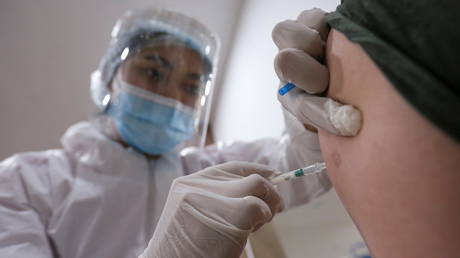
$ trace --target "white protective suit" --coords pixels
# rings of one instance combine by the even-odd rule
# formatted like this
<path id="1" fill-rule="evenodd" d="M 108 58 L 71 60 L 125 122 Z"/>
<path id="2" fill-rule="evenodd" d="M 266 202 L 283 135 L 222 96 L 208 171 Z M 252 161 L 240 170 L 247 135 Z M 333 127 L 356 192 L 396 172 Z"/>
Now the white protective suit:
<path id="1" fill-rule="evenodd" d="M 307 132 L 300 123 L 290 124 L 291 132 L 278 139 L 265 139 L 249 143 L 218 144 L 202 149 L 185 150 L 181 154 L 171 153 L 164 155 L 157 159 L 148 159 L 143 155 L 108 138 L 91 122 L 80 122 L 69 128 L 62 138 L 63 149 L 16 154 L 0 163 L 0 257 L 66 257 L 81 258 L 102 257 L 136 257 L 143 252 L 151 238 L 165 202 L 170 185 L 174 178 L 198 171 L 209 166 L 233 160 L 247 161 L 270 165 L 282 171 L 287 171 L 322 160 L 316 133 Z M 307 202 L 327 191 L 331 186 L 326 173 L 305 177 L 279 186 L 286 208 Z"/>

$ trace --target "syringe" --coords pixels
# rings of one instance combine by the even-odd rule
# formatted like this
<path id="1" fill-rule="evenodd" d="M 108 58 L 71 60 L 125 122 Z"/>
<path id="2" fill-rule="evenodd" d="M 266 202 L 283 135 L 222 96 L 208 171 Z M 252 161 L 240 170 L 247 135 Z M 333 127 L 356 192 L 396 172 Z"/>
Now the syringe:
<path id="1" fill-rule="evenodd" d="M 305 175 L 313 174 L 322 172 L 326 167 L 325 163 L 323 162 L 318 162 L 303 168 L 299 168 L 299 169 L 284 173 L 276 176 L 270 179 L 270 182 L 275 185 L 285 181 L 288 181 L 295 178 L 304 176 Z"/>

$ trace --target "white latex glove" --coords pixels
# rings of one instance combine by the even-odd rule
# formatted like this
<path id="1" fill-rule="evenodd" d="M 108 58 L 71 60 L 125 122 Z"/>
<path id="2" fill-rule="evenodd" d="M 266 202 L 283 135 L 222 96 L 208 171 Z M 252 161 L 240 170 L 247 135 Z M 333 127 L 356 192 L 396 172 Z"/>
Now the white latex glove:
<path id="1" fill-rule="evenodd" d="M 322 93 L 327 90 L 329 82 L 329 75 L 328 68 L 324 65 L 325 53 L 325 47 L 329 30 L 324 18 L 327 13 L 319 9 L 312 9 L 302 12 L 296 20 L 288 20 L 278 23 L 274 28 L 272 34 L 273 40 L 280 50 L 275 59 L 275 70 L 281 81 L 280 88 L 288 82 L 298 86 L 282 96 L 278 93 L 278 99 L 286 109 L 304 124 L 325 130 L 337 135 L 352 136 L 357 134 L 361 126 L 361 112 L 350 105 L 343 105 L 329 98 L 312 95 Z"/>
<path id="2" fill-rule="evenodd" d="M 185 257 L 189 258 L 206 257 L 239 257 L 244 249 L 248 235 L 253 232 L 272 219 L 274 215 L 283 208 L 283 203 L 277 191 L 269 181 L 265 179 L 277 173 L 276 171 L 266 166 L 244 162 L 231 162 L 209 168 L 193 174 L 175 179 L 172 185 L 162 214 L 154 234 L 141 258 Z"/>

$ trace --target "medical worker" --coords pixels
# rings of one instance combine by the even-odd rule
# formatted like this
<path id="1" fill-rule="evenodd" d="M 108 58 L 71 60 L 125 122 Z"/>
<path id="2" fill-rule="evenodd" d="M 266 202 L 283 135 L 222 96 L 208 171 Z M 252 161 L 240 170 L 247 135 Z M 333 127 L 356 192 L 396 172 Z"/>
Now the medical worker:
<path id="1" fill-rule="evenodd" d="M 138 257 L 148 245 L 162 212 L 171 184 L 175 178 L 193 173 L 214 165 L 235 160 L 240 162 L 221 165 L 219 175 L 204 173 L 199 180 L 185 181 L 188 186 L 198 188 L 210 180 L 206 187 L 213 187 L 213 191 L 185 198 L 200 206 L 180 206 L 197 216 L 186 214 L 180 219 L 195 221 L 210 216 L 227 226 L 213 238 L 193 239 L 182 239 L 184 244 L 198 241 L 214 244 L 231 241 L 239 250 L 243 247 L 247 234 L 271 219 L 274 214 L 282 209 L 305 203 L 330 189 L 330 182 L 325 173 L 281 185 L 276 189 L 264 178 L 280 172 L 295 169 L 322 160 L 317 137 L 291 116 L 287 116 L 287 132 L 279 139 L 263 139 L 249 143 L 217 144 L 202 148 L 208 116 L 213 81 L 216 72 L 218 44 L 217 38 L 196 20 L 172 11 L 153 9 L 144 9 L 126 13 L 115 25 L 109 47 L 98 68 L 92 75 L 91 88 L 92 99 L 101 111 L 90 121 L 79 122 L 70 127 L 61 139 L 62 149 L 16 154 L 0 163 L 0 257 L 99 257 Z M 214 214 L 201 211 L 206 207 L 213 207 L 215 198 L 224 193 L 236 202 L 226 207 Z M 182 257 L 209 257 L 203 248 Z M 174 239 L 162 239 L 161 243 L 172 240 L 171 249 L 180 247 Z M 201 223 L 211 228 L 215 220 L 203 219 Z M 247 215 L 258 215 L 257 219 L 246 224 Z M 192 222 L 179 230 L 191 230 Z M 234 180 L 234 184 L 225 184 L 227 178 Z M 254 194 L 259 198 L 246 198 Z M 244 162 L 260 163 L 248 165 Z"/>
<path id="2" fill-rule="evenodd" d="M 197 173 L 175 179 L 170 191 L 162 216 L 148 247 L 140 258 L 173 257 L 240 257 L 249 234 L 271 220 L 283 205 L 283 190 L 291 187 L 293 197 L 305 189 L 295 187 L 296 181 L 279 185 L 279 192 L 272 186 L 268 179 L 279 172 L 276 168 L 286 171 L 277 164 L 269 162 L 264 164 L 269 166 L 244 162 L 231 162 L 204 169 Z M 304 123 L 293 134 L 301 137 L 296 138 L 296 145 L 291 144 L 288 148 L 295 147 L 298 155 L 304 153 L 313 146 L 311 141 L 302 135 L 316 136 L 317 128 L 327 130 L 331 133 L 350 136 L 358 133 L 361 121 L 361 113 L 351 106 L 343 105 L 329 98 L 306 94 L 304 90 L 313 93 L 320 93 L 327 89 L 329 76 L 327 68 L 312 58 L 309 64 L 300 67 L 295 65 L 289 66 L 308 73 L 301 88 L 295 88 L 279 98 L 290 98 L 291 102 L 287 102 L 287 110 L 299 111 L 302 115 L 297 117 Z M 324 58 L 325 43 L 318 31 L 328 30 L 323 20 L 325 13 L 320 11 L 302 13 L 298 20 L 289 22 L 295 28 L 283 29 L 275 29 L 273 35 L 281 52 L 289 45 L 300 46 L 305 50 L 312 49 L 320 58 Z M 295 29 L 307 30 L 307 34 L 300 37 L 289 32 L 297 32 Z M 280 76 L 282 88 L 292 80 Z M 334 119 L 334 116 L 340 116 L 346 119 Z M 308 68 L 315 69 L 312 73 Z M 321 24 L 322 28 L 315 27 Z"/>

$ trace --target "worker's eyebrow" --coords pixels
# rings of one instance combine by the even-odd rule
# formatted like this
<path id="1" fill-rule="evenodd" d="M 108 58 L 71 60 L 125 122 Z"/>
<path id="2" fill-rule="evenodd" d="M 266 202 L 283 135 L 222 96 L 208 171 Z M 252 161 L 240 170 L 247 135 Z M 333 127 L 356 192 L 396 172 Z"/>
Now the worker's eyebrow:
<path id="1" fill-rule="evenodd" d="M 201 73 L 197 73 L 193 72 L 192 73 L 188 73 L 187 76 L 189 79 L 196 80 L 200 80 L 204 77 L 203 76 Z"/>
<path id="2" fill-rule="evenodd" d="M 164 66 L 168 69 L 170 70 L 174 68 L 174 66 L 165 58 L 157 54 L 155 54 L 151 53 L 153 54 L 148 54 L 144 55 L 144 59 L 145 59 L 159 63 Z"/>

